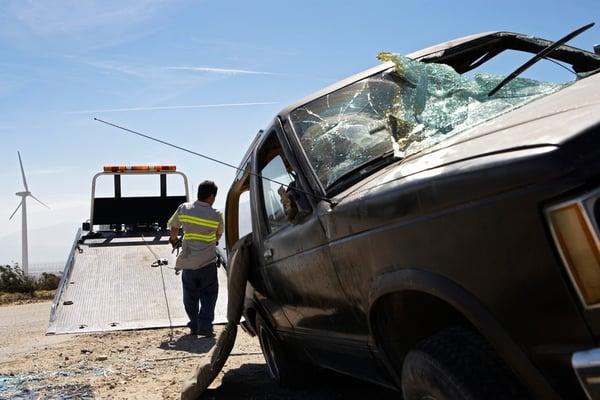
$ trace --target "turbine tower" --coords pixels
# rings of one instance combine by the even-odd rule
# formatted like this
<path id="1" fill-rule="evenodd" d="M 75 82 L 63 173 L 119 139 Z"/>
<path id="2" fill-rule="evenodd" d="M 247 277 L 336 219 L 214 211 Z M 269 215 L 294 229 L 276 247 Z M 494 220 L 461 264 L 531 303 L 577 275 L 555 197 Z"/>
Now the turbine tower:
<path id="1" fill-rule="evenodd" d="M 31 197 L 38 202 L 47 208 L 50 208 L 40 200 L 38 199 L 29 191 L 21 158 L 19 151 L 18 155 L 22 177 L 25 190 L 15 194 L 21 198 L 21 201 L 9 218 L 10 221 L 21 207 L 22 209 L 22 263 L 21 265 L 26 276 L 28 273 L 28 246 L 27 223 L 27 210 L 26 203 L 27 197 Z"/>

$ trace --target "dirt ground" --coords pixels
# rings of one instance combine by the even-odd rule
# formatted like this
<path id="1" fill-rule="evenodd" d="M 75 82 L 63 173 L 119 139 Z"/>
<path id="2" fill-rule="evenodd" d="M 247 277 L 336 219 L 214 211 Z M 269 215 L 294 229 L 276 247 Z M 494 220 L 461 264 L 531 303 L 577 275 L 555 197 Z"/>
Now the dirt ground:
<path id="1" fill-rule="evenodd" d="M 0 306 L 0 399 L 78 399 L 82 398 L 173 399 L 179 398 L 182 380 L 190 374 L 194 365 L 203 361 L 202 357 L 215 343 L 214 339 L 198 338 L 187 335 L 187 330 L 175 328 L 175 348 L 168 347 L 169 329 L 118 332 L 98 334 L 45 336 L 50 308 L 50 302 L 32 304 Z M 319 373 L 319 379 L 307 382 L 307 387 L 298 389 L 282 389 L 270 380 L 257 340 L 240 330 L 232 354 L 221 373 L 203 398 L 210 399 L 298 399 L 315 400 L 376 398 L 381 399 L 398 399 L 400 394 L 349 378 L 330 373 Z M 217 333 L 223 328 L 216 326 Z"/>

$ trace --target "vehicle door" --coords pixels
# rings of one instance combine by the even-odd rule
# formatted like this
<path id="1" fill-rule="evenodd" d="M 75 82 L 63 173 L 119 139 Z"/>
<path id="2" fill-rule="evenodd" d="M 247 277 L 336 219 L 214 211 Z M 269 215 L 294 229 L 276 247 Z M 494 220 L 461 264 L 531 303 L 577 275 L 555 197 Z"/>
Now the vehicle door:
<path id="1" fill-rule="evenodd" d="M 253 167 L 256 174 L 251 179 L 252 188 L 251 192 L 253 207 L 254 218 L 258 223 L 253 225 L 260 246 L 259 255 L 262 259 L 263 273 L 270 300 L 279 303 L 297 335 L 318 336 L 328 336 L 331 332 L 335 332 L 341 321 L 336 320 L 339 303 L 345 299 L 333 268 L 325 234 L 314 207 L 320 202 L 308 194 L 310 190 L 292 154 L 277 120 L 275 126 L 267 132 L 254 154 Z"/>

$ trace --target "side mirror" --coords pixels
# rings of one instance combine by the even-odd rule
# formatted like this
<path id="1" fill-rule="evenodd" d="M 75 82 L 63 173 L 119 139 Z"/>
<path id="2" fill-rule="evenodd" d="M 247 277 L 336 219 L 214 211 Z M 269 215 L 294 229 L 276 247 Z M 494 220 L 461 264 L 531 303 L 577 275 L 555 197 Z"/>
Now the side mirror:
<path id="1" fill-rule="evenodd" d="M 88 233 L 91 229 L 90 223 L 88 222 L 83 222 L 82 225 L 82 230 L 84 231 L 88 231 Z"/>

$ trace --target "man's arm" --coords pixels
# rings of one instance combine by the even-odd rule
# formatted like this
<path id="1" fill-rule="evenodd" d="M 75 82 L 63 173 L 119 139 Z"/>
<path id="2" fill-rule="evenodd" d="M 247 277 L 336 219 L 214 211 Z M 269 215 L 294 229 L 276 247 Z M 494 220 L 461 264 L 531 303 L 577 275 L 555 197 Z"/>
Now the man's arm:
<path id="1" fill-rule="evenodd" d="M 180 228 L 176 226 L 171 226 L 170 231 L 170 242 L 175 242 L 178 238 Z"/>
<path id="2" fill-rule="evenodd" d="M 179 212 L 179 208 L 178 208 L 168 221 L 168 223 L 170 230 L 170 235 L 169 242 L 175 247 L 176 244 L 179 238 L 178 237 L 180 229 Z"/>
<path id="3" fill-rule="evenodd" d="M 219 225 L 218 225 L 216 234 L 217 242 L 219 241 L 222 235 L 224 230 L 223 225 L 224 225 L 222 216 L 221 214 Z"/>

